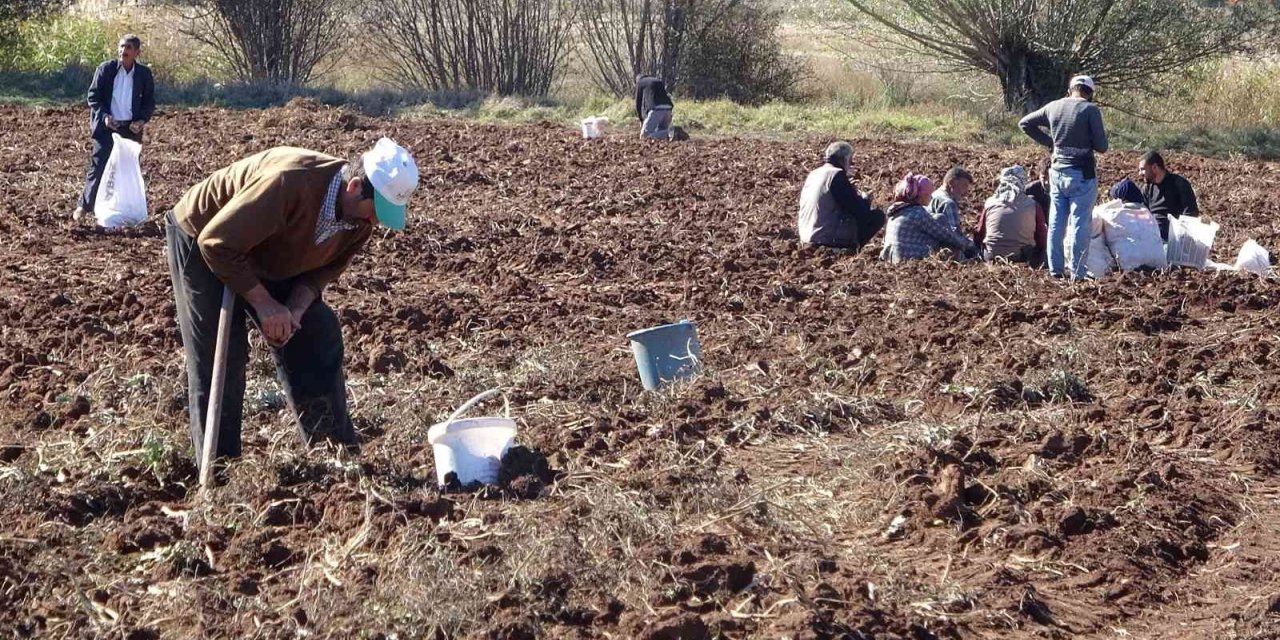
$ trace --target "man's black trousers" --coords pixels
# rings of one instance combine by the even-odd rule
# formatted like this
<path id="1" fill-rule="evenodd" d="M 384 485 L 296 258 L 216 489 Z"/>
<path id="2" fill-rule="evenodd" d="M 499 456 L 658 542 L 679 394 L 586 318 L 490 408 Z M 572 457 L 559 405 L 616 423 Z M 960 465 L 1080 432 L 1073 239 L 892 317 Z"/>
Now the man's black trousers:
<path id="1" fill-rule="evenodd" d="M 354 446 L 357 441 L 348 413 L 342 364 L 344 355 L 341 331 L 337 316 L 319 299 L 304 314 L 300 327 L 285 346 L 274 350 L 275 368 L 304 443 L 309 445 L 323 438 Z M 178 321 L 186 360 L 191 437 L 196 459 L 200 459 L 213 368 L 223 284 L 208 267 L 196 243 L 177 224 L 171 211 L 166 217 L 166 239 Z M 217 456 L 237 456 L 241 454 L 241 427 L 249 345 L 246 319 L 252 311 L 238 296 L 232 318 Z M 293 283 L 263 281 L 264 285 L 277 300 L 286 301 Z"/>

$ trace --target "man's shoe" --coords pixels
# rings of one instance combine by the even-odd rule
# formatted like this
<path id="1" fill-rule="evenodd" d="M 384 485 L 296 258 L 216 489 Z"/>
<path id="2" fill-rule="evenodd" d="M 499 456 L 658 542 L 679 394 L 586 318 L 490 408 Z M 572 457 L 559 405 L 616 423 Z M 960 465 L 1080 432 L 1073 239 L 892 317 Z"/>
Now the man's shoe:
<path id="1" fill-rule="evenodd" d="M 72 215 L 73 221 L 78 223 L 82 221 L 87 215 L 91 215 L 91 212 L 84 211 L 83 207 L 77 207 Z"/>

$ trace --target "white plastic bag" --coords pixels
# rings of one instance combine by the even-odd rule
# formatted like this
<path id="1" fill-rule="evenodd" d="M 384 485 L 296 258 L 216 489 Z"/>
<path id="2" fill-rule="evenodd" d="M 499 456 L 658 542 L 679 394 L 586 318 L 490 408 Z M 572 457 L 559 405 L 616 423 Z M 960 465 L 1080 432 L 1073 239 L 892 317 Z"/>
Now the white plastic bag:
<path id="1" fill-rule="evenodd" d="M 1169 229 L 1166 250 L 1166 257 L 1169 265 L 1190 267 L 1202 270 L 1206 268 L 1210 252 L 1219 227 L 1216 223 L 1207 223 L 1194 216 L 1183 216 L 1169 219 Z"/>
<path id="2" fill-rule="evenodd" d="M 113 132 L 113 149 L 105 166 L 94 205 L 94 213 L 99 226 L 111 229 L 134 225 L 144 222 L 148 213 L 143 179 L 139 160 L 141 144 L 124 138 Z"/>
<path id="3" fill-rule="evenodd" d="M 1137 205 L 1127 205 L 1119 201 L 1112 201 L 1096 209 L 1093 214 L 1104 221 L 1103 229 L 1106 241 L 1115 257 L 1117 265 L 1122 271 L 1129 271 L 1144 267 L 1156 269 L 1164 269 L 1168 266 L 1165 249 L 1160 237 L 1158 224 L 1153 216 L 1147 209 Z"/>
<path id="4" fill-rule="evenodd" d="M 1100 279 L 1109 273 L 1114 267 L 1114 258 L 1105 240 L 1104 234 L 1100 233 L 1091 239 L 1089 251 L 1086 257 L 1086 268 L 1089 276 L 1095 279 Z"/>
<path id="5" fill-rule="evenodd" d="M 1094 218 L 1093 231 L 1088 250 L 1085 259 L 1085 265 L 1088 277 L 1099 279 L 1105 276 L 1114 269 L 1114 258 L 1106 242 L 1101 222 L 1098 218 Z M 1067 267 L 1069 272 L 1074 272 L 1074 258 L 1073 244 L 1069 239 L 1065 246 Z"/>
<path id="6" fill-rule="evenodd" d="M 1248 239 L 1240 250 L 1235 265 L 1235 269 L 1246 271 L 1260 275 L 1266 275 L 1271 265 L 1269 252 L 1252 239 Z"/>
<path id="7" fill-rule="evenodd" d="M 604 137 L 609 122 L 609 118 L 604 116 L 588 117 L 582 121 L 583 138 L 590 139 Z"/>

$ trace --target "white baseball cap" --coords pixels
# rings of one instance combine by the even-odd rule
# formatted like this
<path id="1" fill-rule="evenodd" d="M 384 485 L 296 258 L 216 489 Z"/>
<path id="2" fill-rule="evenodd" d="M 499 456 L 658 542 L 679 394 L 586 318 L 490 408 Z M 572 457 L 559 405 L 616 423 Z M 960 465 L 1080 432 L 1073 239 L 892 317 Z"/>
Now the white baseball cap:
<path id="1" fill-rule="evenodd" d="M 1069 89 L 1078 86 L 1084 87 L 1092 91 L 1096 90 L 1095 80 L 1091 77 L 1086 75 L 1079 75 L 1072 78 L 1069 84 Z"/>
<path id="2" fill-rule="evenodd" d="M 419 172 L 416 163 L 408 151 L 390 139 L 383 137 L 377 141 L 373 149 L 363 154 L 362 162 L 367 178 L 375 189 L 375 211 L 378 221 L 383 225 L 394 230 L 403 230 L 406 225 L 406 206 L 419 183 Z"/>

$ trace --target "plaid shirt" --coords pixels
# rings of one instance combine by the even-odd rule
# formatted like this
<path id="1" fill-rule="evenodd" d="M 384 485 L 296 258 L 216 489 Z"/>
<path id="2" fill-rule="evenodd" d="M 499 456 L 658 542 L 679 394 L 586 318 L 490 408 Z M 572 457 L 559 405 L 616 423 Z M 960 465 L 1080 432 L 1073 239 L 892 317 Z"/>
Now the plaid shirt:
<path id="1" fill-rule="evenodd" d="M 933 195 L 929 208 L 929 212 L 932 217 L 948 225 L 959 233 L 963 233 L 958 205 L 945 189 L 938 189 Z"/>
<path id="2" fill-rule="evenodd" d="M 335 234 L 340 232 L 355 230 L 358 226 L 337 219 L 336 212 L 336 202 L 338 193 L 344 183 L 342 171 L 338 171 L 329 185 L 316 225 L 315 242 L 317 246 L 321 245 Z"/>
<path id="3" fill-rule="evenodd" d="M 927 257 L 944 245 L 963 250 L 973 250 L 973 242 L 943 222 L 931 216 L 923 206 L 914 204 L 895 203 L 890 209 L 884 244 L 880 257 L 883 260 L 895 263 L 909 260 L 922 259 Z"/>

